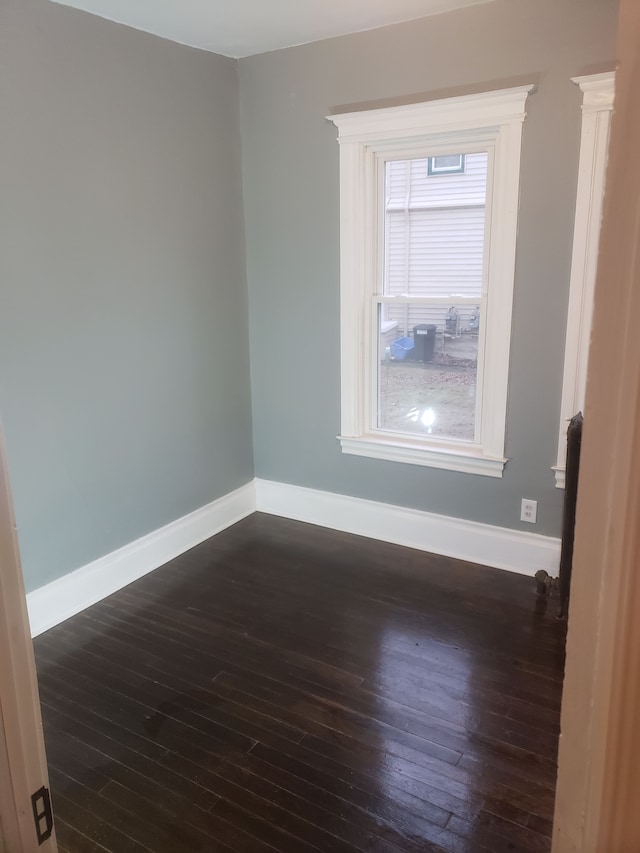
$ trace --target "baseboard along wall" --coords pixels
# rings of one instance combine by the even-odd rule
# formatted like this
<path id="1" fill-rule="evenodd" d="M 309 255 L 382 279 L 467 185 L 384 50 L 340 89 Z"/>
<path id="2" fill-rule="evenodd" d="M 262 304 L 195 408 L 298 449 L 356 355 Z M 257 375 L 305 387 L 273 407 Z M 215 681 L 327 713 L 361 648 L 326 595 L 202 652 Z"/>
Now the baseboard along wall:
<path id="1" fill-rule="evenodd" d="M 560 539 L 554 538 L 383 503 L 264 480 L 256 479 L 256 510 L 413 548 L 532 576 L 540 568 L 553 575 L 557 574 L 560 555 Z"/>
<path id="2" fill-rule="evenodd" d="M 170 561 L 255 511 L 255 488 L 253 481 L 193 512 L 166 525 L 46 585 L 27 594 L 27 604 L 32 636 L 36 636 Z"/>
<path id="3" fill-rule="evenodd" d="M 257 510 L 267 513 L 518 573 L 532 575 L 541 568 L 553 575 L 557 574 L 560 552 L 559 539 L 372 501 L 271 481 L 256 479 L 231 493 L 87 565 L 28 594 L 27 600 L 32 636 L 36 636 L 157 568 Z"/>

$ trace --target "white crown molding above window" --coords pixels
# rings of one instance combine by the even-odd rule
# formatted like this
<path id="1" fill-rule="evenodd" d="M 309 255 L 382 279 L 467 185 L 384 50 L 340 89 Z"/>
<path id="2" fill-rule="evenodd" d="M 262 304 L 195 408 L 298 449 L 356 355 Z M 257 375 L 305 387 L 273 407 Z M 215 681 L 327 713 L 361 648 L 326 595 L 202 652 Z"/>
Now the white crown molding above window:
<path id="1" fill-rule="evenodd" d="M 338 142 L 342 144 L 356 141 L 364 143 L 385 139 L 395 132 L 405 138 L 460 129 L 476 129 L 513 120 L 523 121 L 525 116 L 524 106 L 528 96 L 535 88 L 534 84 L 524 86 L 440 99 L 405 105 L 335 114 L 326 117 L 339 128 Z"/>
<path id="2" fill-rule="evenodd" d="M 557 460 L 553 467 L 557 488 L 565 487 L 566 439 L 568 422 L 584 405 L 591 328 L 603 199 L 604 194 L 611 114 L 614 101 L 615 73 L 608 73 L 573 78 L 572 82 L 579 86 L 583 94 L 581 139 L 567 325 Z"/>
<path id="3" fill-rule="evenodd" d="M 571 78 L 571 82 L 579 86 L 583 94 L 583 100 L 582 109 L 583 113 L 591 111 L 608 110 L 610 111 L 613 107 L 615 88 L 615 72 L 611 71 L 590 75 L 580 76 Z"/>

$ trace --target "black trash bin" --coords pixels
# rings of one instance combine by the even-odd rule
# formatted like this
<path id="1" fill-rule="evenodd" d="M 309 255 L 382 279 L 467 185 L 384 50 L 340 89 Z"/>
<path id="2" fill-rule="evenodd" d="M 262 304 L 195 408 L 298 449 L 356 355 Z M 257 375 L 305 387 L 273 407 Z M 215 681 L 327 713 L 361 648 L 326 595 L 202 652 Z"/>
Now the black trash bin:
<path id="1" fill-rule="evenodd" d="M 437 326 L 432 324 L 420 324 L 413 327 L 414 347 L 414 359 L 423 362 L 428 362 L 433 361 Z"/>

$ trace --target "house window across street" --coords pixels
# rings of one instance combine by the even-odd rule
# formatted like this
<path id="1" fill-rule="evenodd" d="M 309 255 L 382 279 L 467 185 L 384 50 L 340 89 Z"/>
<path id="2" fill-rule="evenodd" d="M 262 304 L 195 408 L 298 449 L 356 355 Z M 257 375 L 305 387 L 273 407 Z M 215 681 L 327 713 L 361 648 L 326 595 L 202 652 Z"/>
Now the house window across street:
<path id="1" fill-rule="evenodd" d="M 429 176 L 443 174 L 449 174 L 464 173 L 465 169 L 465 154 L 459 154 L 457 155 L 445 155 L 429 157 L 427 161 L 427 173 Z"/>

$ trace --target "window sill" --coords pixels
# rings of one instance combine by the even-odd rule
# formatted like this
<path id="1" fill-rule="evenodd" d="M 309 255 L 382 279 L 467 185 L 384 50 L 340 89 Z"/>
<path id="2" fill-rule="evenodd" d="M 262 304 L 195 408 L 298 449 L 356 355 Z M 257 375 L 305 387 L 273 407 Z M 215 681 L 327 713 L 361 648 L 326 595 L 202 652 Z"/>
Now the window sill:
<path id="1" fill-rule="evenodd" d="M 487 456 L 480 450 L 469 447 L 457 448 L 440 446 L 436 448 L 426 448 L 423 442 L 374 436 L 349 437 L 338 436 L 344 454 L 348 454 L 460 472 L 497 478 L 501 478 L 507 459 Z"/>
<path id="2" fill-rule="evenodd" d="M 561 489 L 565 489 L 566 479 L 566 471 L 565 467 L 553 466 L 552 469 L 555 475 L 555 481 L 556 488 Z"/>

